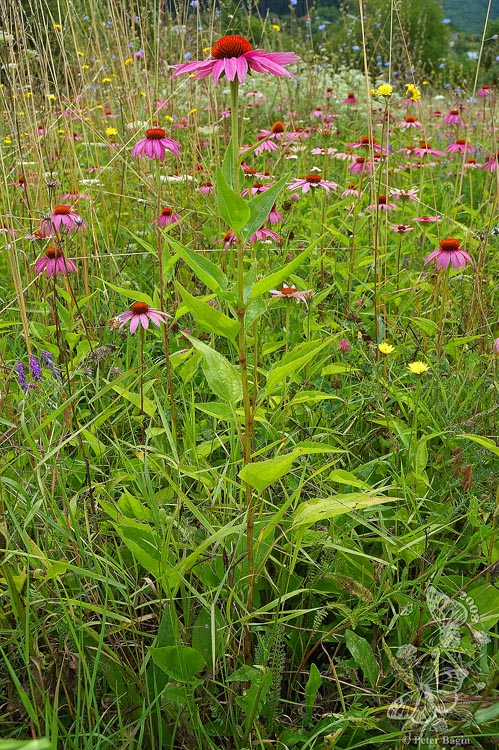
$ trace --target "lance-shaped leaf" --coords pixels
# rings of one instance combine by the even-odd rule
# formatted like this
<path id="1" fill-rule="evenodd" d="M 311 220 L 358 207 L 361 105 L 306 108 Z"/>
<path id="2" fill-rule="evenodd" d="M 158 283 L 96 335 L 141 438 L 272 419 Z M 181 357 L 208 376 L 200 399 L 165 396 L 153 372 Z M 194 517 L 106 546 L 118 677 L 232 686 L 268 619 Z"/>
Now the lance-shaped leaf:
<path id="1" fill-rule="evenodd" d="M 327 341 L 311 341 L 299 345 L 284 355 L 281 361 L 272 366 L 267 376 L 267 381 L 265 391 L 267 395 L 271 393 L 275 387 L 283 384 L 286 378 L 297 373 L 306 365 L 323 349 L 330 343 Z"/>
<path id="2" fill-rule="evenodd" d="M 180 284 L 176 283 L 176 287 L 180 293 L 184 303 L 200 328 L 208 332 L 217 334 L 232 340 L 236 337 L 239 330 L 240 324 L 237 320 L 229 317 L 207 303 L 193 296 L 183 288 Z"/>
<path id="3" fill-rule="evenodd" d="M 378 505 L 396 501 L 401 498 L 389 497 L 366 493 L 350 493 L 336 495 L 328 498 L 311 500 L 303 503 L 298 507 L 294 515 L 293 526 L 296 527 L 305 525 L 309 526 L 340 515 L 357 511 Z"/>
<path id="4" fill-rule="evenodd" d="M 285 265 L 279 268 L 253 284 L 251 295 L 254 298 L 267 292 L 271 289 L 280 288 L 283 282 L 289 279 L 290 274 L 294 272 L 301 264 L 305 259 L 309 257 L 312 251 L 317 245 L 321 238 L 313 243 L 305 250 Z"/>
<path id="5" fill-rule="evenodd" d="M 283 177 L 273 186 L 267 190 L 257 195 L 247 203 L 250 213 L 249 219 L 243 228 L 242 235 L 244 241 L 247 241 L 253 233 L 260 229 L 267 219 L 279 193 L 289 179 L 289 174 Z"/>
<path id="6" fill-rule="evenodd" d="M 215 264 L 203 255 L 183 245 L 169 235 L 165 235 L 165 241 L 175 252 L 194 272 L 200 281 L 213 291 L 216 292 L 227 288 L 227 278 L 224 272 Z"/>
<path id="7" fill-rule="evenodd" d="M 202 368 L 207 381 L 213 392 L 221 399 L 230 404 L 234 404 L 242 400 L 243 394 L 240 374 L 234 366 L 222 355 L 218 352 L 202 342 L 190 336 L 187 336 L 188 340 L 192 343 L 193 347 L 202 354 L 203 358 L 202 363 Z"/>
<path id="8" fill-rule="evenodd" d="M 221 169 L 217 169 L 215 173 L 215 181 L 216 191 L 219 213 L 221 217 L 236 235 L 240 235 L 243 228 L 250 219 L 250 212 L 249 203 L 246 201 L 229 186 Z"/>

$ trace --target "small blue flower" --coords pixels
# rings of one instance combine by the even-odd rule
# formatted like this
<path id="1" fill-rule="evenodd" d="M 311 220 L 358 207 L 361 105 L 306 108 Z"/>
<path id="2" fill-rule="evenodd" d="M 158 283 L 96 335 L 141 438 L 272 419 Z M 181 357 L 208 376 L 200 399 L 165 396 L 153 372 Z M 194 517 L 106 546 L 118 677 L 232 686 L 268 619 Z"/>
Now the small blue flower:
<path id="1" fill-rule="evenodd" d="M 446 18 L 442 20 L 442 23 L 446 25 L 447 25 L 451 23 L 451 19 L 448 19 Z"/>
<path id="2" fill-rule="evenodd" d="M 199 7 L 199 3 L 198 0 L 191 0 L 190 5 L 193 8 L 197 8 Z"/>
<path id="3" fill-rule="evenodd" d="M 192 53 L 190 52 L 186 52 L 184 56 L 186 60 L 190 60 L 192 56 Z"/>
<path id="4" fill-rule="evenodd" d="M 42 369 L 36 357 L 32 353 L 29 357 L 29 366 L 32 378 L 36 383 L 42 379 Z"/>
<path id="5" fill-rule="evenodd" d="M 353 45 L 352 48 L 353 51 L 358 51 L 360 50 L 360 46 L 356 45 Z"/>
<path id="6" fill-rule="evenodd" d="M 321 24 L 320 26 L 319 24 L 318 30 L 321 31 L 325 30 L 326 28 L 326 24 Z"/>
<path id="7" fill-rule="evenodd" d="M 290 5 L 292 6 L 296 6 L 298 0 L 290 0 Z"/>

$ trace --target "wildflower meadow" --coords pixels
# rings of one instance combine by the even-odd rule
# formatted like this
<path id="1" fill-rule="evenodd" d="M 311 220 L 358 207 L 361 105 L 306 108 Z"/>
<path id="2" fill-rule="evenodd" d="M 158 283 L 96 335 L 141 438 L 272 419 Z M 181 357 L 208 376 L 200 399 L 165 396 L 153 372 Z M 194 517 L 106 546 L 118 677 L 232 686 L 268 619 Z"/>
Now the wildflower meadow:
<path id="1" fill-rule="evenodd" d="M 453 27 L 437 0 L 334 3 L 268 2 L 117 0 L 0 0 L 0 265 L 0 750 L 310 750 L 449 747 L 496 748 L 499 742 L 499 542 L 498 395 L 499 335 L 499 53 L 491 5 L 476 37 Z"/>

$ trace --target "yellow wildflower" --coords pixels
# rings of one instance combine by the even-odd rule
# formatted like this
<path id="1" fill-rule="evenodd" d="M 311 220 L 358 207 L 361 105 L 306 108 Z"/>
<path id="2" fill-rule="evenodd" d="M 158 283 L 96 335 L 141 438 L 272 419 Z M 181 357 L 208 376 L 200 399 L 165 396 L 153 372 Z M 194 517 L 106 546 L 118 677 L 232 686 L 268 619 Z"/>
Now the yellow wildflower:
<path id="1" fill-rule="evenodd" d="M 188 115 L 191 115 L 197 112 L 197 108 L 192 108 L 188 113 Z"/>
<path id="2" fill-rule="evenodd" d="M 53 23 L 53 28 L 57 30 L 63 29 L 62 28 L 61 24 L 57 23 L 55 23 L 54 25 Z"/>
<path id="3" fill-rule="evenodd" d="M 112 81 L 113 80 L 109 77 L 104 77 L 101 82 L 104 83 L 111 83 Z"/>
<path id="4" fill-rule="evenodd" d="M 203 53 L 206 54 L 210 52 L 211 52 L 211 47 L 209 46 L 203 48 Z"/>
<path id="5" fill-rule="evenodd" d="M 47 99 L 50 101 L 56 101 L 56 96 L 52 94 L 48 94 L 50 95 L 47 95 Z"/>
<path id="6" fill-rule="evenodd" d="M 10 145 L 12 142 L 12 140 L 10 136 L 6 136 L 4 139 L 4 144 L 6 145 Z"/>
<path id="7" fill-rule="evenodd" d="M 280 32 L 280 26 L 276 24 L 272 24 L 271 27 L 275 32 Z"/>
<path id="8" fill-rule="evenodd" d="M 421 92 L 419 88 L 410 82 L 409 84 L 406 84 L 407 95 L 410 96 L 411 100 L 415 102 L 418 101 L 421 97 Z"/>
<path id="9" fill-rule="evenodd" d="M 18 111 L 17 113 L 18 117 L 23 117 L 25 116 L 25 112 L 23 111 Z"/>
<path id="10" fill-rule="evenodd" d="M 59 133 L 57 134 L 64 135 L 65 133 L 65 129 L 60 128 L 57 132 Z"/>
<path id="11" fill-rule="evenodd" d="M 128 65 L 133 64 L 133 58 L 128 58 L 124 60 L 124 65 Z"/>
<path id="12" fill-rule="evenodd" d="M 81 66 L 83 70 L 88 70 L 90 69 L 90 65 L 86 64 L 84 64 Z"/>
<path id="13" fill-rule="evenodd" d="M 388 84 L 381 84 L 378 88 L 376 92 L 376 95 L 385 97 L 389 97 L 393 93 L 393 89 L 392 85 Z"/>
<path id="14" fill-rule="evenodd" d="M 387 355 L 392 353 L 395 349 L 395 347 L 391 345 L 386 342 L 383 342 L 378 345 L 378 350 L 383 354 Z"/>
<path id="15" fill-rule="evenodd" d="M 164 119 L 169 122 L 174 122 L 174 118 L 169 115 L 165 115 L 165 117 Z"/>
<path id="16" fill-rule="evenodd" d="M 78 50 L 76 54 L 80 57 L 84 57 L 84 52 Z"/>
<path id="17" fill-rule="evenodd" d="M 414 361 L 408 365 L 408 370 L 413 374 L 420 375 L 429 370 L 429 366 L 425 363 L 421 361 Z"/>
<path id="18" fill-rule="evenodd" d="M 29 97 L 30 99 L 33 95 L 31 91 L 29 91 L 25 93 L 25 97 L 29 99 Z"/>
<path id="19" fill-rule="evenodd" d="M 107 136 L 112 136 L 117 135 L 117 129 L 113 127 L 107 127 L 105 131 Z"/>

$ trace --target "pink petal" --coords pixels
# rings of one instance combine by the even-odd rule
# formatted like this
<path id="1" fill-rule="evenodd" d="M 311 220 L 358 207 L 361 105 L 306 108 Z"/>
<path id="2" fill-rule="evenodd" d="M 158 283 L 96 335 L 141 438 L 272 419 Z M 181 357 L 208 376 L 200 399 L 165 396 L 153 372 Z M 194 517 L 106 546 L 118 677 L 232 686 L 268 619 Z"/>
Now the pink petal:
<path id="1" fill-rule="evenodd" d="M 225 59 L 224 69 L 226 77 L 229 81 L 233 81 L 238 71 L 238 58 L 233 57 Z"/>
<path id="2" fill-rule="evenodd" d="M 225 71 L 225 63 L 228 62 L 224 59 L 220 60 L 216 60 L 213 66 L 213 79 L 216 84 L 220 77 Z"/>
<path id="3" fill-rule="evenodd" d="M 433 260 L 438 257 L 441 251 L 440 250 L 436 250 L 431 253 L 424 259 L 424 263 L 425 265 L 432 261 Z"/>
<path id="4" fill-rule="evenodd" d="M 135 333 L 140 321 L 140 315 L 137 315 L 132 313 L 132 320 L 130 326 L 130 332 L 131 334 Z"/>
<path id="5" fill-rule="evenodd" d="M 439 252 L 439 256 L 437 260 L 437 270 L 442 269 L 447 270 L 450 264 L 453 253 L 446 251 L 444 252 Z"/>
<path id="6" fill-rule="evenodd" d="M 245 78 L 248 71 L 248 63 L 243 54 L 243 56 L 236 58 L 237 68 L 237 76 L 240 83 L 244 83 Z"/>
<path id="7" fill-rule="evenodd" d="M 141 324 L 144 329 L 148 329 L 149 325 L 149 321 L 148 314 L 144 313 L 142 313 L 138 316 Z"/>
<path id="8" fill-rule="evenodd" d="M 191 73 L 200 71 L 205 73 L 205 75 L 209 74 L 213 67 L 215 61 L 213 59 L 209 59 L 204 61 L 196 61 L 180 64 L 174 65 L 175 71 L 172 77 L 176 77 L 182 74 Z"/>

